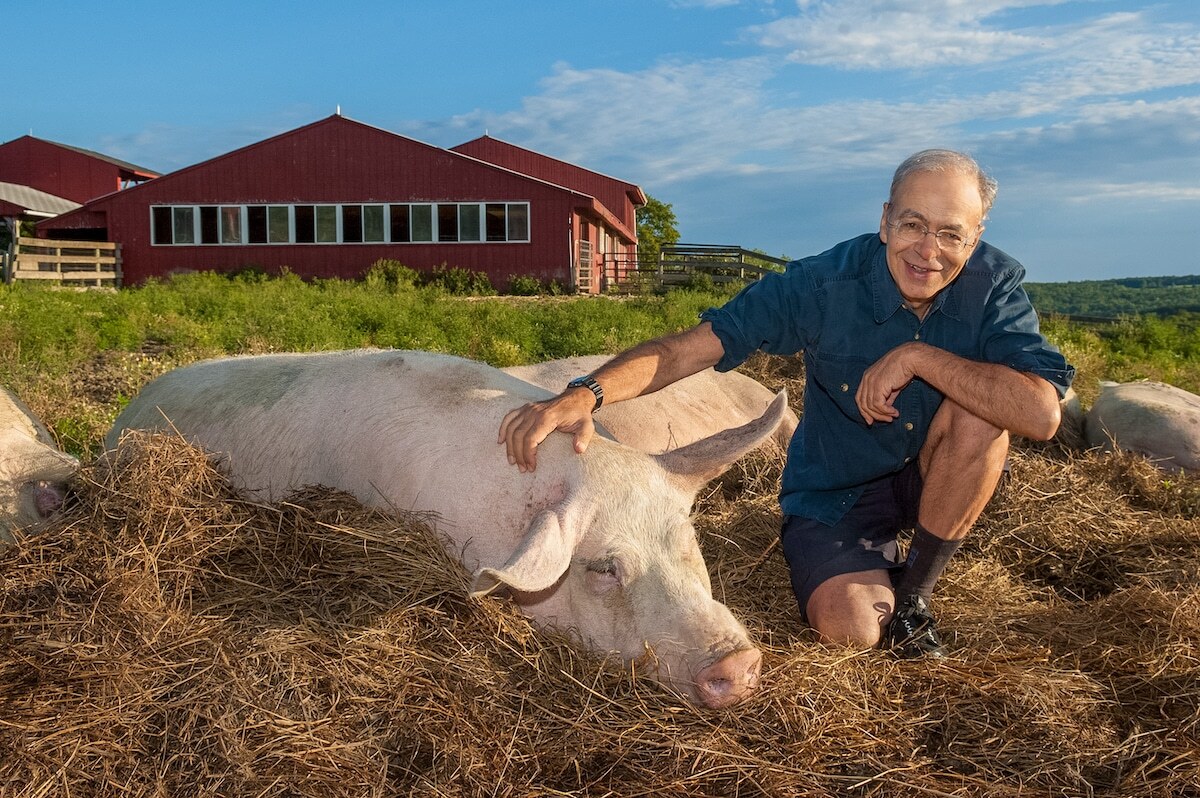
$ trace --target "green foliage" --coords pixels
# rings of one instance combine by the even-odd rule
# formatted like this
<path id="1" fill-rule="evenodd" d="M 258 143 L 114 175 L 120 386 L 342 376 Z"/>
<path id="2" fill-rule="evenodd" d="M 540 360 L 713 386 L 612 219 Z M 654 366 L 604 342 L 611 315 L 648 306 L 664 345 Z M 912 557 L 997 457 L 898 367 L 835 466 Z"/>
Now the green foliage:
<path id="1" fill-rule="evenodd" d="M 663 245 L 678 243 L 680 235 L 677 228 L 677 220 L 671 205 L 647 195 L 647 203 L 636 210 L 636 219 L 638 235 L 638 258 L 640 263 L 651 265 L 658 263 L 660 251 Z"/>
<path id="2" fill-rule="evenodd" d="M 486 274 L 461 267 L 452 267 L 442 264 L 423 276 L 422 284 L 439 287 L 452 295 L 461 296 L 489 296 L 497 294 Z"/>
<path id="3" fill-rule="evenodd" d="M 1115 317 L 1123 315 L 1172 315 L 1182 312 L 1200 313 L 1200 276 L 1168 276 L 1057 283 L 1027 283 L 1025 287 L 1034 305 L 1040 313 L 1104 317 Z"/>
<path id="4" fill-rule="evenodd" d="M 545 292 L 541 282 L 538 278 L 528 275 L 511 275 L 509 281 L 507 293 L 516 296 L 535 296 Z"/>
<path id="5" fill-rule="evenodd" d="M 417 286 L 420 281 L 420 272 L 404 265 L 399 260 L 389 259 L 379 259 L 369 268 L 364 277 L 364 282 L 369 289 L 391 293 Z"/>

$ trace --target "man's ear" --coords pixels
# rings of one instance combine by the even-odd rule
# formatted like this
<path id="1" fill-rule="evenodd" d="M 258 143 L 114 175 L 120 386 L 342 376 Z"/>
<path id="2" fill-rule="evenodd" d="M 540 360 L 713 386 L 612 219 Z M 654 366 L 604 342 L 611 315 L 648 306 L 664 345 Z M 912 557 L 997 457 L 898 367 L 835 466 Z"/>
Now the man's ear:
<path id="1" fill-rule="evenodd" d="M 982 223 L 977 226 L 973 241 L 967 251 L 972 253 L 976 249 L 980 241 L 985 230 L 985 227 Z"/>
<path id="2" fill-rule="evenodd" d="M 884 202 L 880 223 L 880 238 L 882 243 L 887 244 L 887 238 L 888 228 L 887 224 L 890 210 L 890 202 Z"/>

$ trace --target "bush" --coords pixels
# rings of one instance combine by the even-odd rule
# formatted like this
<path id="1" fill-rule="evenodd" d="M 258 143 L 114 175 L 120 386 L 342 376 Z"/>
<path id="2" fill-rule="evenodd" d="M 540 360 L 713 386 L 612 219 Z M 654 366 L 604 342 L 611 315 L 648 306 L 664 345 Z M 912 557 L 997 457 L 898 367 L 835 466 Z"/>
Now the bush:
<path id="1" fill-rule="evenodd" d="M 459 296 L 491 296 L 497 294 L 486 274 L 461 267 L 450 267 L 443 264 L 436 267 L 424 277 L 423 284 L 442 288 L 448 293 Z"/>
<path id="2" fill-rule="evenodd" d="M 398 290 L 415 287 L 420 280 L 420 272 L 404 265 L 399 260 L 389 259 L 378 259 L 368 270 L 364 277 L 364 282 L 368 288 L 394 293 Z"/>
<path id="3" fill-rule="evenodd" d="M 539 279 L 530 275 L 511 275 L 509 281 L 507 293 L 516 296 L 535 296 L 543 293 L 543 284 Z"/>

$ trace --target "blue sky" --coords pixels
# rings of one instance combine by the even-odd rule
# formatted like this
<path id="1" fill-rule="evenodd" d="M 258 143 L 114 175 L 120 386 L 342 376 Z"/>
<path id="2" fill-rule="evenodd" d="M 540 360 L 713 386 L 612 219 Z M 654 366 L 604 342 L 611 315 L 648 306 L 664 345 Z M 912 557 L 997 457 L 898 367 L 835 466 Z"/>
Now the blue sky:
<path id="1" fill-rule="evenodd" d="M 452 146 L 485 133 L 640 185 L 651 195 L 673 205 L 685 242 L 735 244 L 797 258 L 876 227 L 893 168 L 909 153 L 932 145 L 966 149 L 999 179 L 1001 190 L 984 238 L 1022 260 L 1034 282 L 1200 273 L 1200 2 L 1189 0 L 609 0 L 603 3 L 459 0 L 309 2 L 64 2 L 22 6 L 19 19 L 40 34 L 5 38 L 9 100 L 0 107 L 0 141 L 28 134 L 100 151 L 163 172 L 176 169 L 341 111 L 348 117 L 440 146 Z"/>

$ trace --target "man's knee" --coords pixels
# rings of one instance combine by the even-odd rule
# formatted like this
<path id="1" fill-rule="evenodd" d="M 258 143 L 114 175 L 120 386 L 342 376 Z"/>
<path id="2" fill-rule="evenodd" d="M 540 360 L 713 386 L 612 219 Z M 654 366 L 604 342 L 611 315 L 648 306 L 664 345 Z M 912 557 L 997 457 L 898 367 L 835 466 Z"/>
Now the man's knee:
<path id="1" fill-rule="evenodd" d="M 883 625 L 891 618 L 894 601 L 890 576 L 886 570 L 841 575 L 827 580 L 817 587 L 808 602 L 805 613 L 810 625 L 819 635 L 823 641 L 860 648 L 874 648 L 880 643 Z"/>
<path id="2" fill-rule="evenodd" d="M 1006 430 L 997 426 L 946 398 L 935 415 L 931 425 L 927 445 L 931 444 L 935 446 L 947 441 L 953 441 L 955 448 L 964 447 L 977 450 L 996 449 L 1006 450 L 1009 442 L 1009 434 Z"/>

